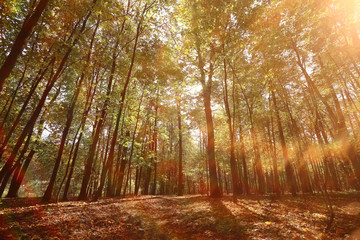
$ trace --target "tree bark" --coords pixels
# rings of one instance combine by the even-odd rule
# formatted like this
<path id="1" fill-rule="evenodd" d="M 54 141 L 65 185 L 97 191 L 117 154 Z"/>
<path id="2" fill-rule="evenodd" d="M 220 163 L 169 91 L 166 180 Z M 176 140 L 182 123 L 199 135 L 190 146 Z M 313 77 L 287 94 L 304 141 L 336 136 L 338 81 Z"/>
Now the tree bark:
<path id="1" fill-rule="evenodd" d="M 178 120 L 179 138 L 179 146 L 178 173 L 178 191 L 177 195 L 180 196 L 184 195 L 183 194 L 184 187 L 183 180 L 183 160 L 182 158 L 183 154 L 183 150 L 182 131 L 182 127 L 181 108 L 181 101 L 179 97 L 178 102 Z"/>
<path id="2" fill-rule="evenodd" d="M 123 196 L 125 196 L 126 191 L 128 183 L 130 172 L 131 174 L 131 166 L 133 153 L 135 141 L 135 138 L 138 125 L 140 114 L 141 106 L 143 98 L 144 90 L 143 91 L 140 100 L 137 113 L 136 121 L 132 137 L 131 147 L 130 152 L 128 163 L 128 168 L 127 175 L 123 192 Z"/>
<path id="3" fill-rule="evenodd" d="M 65 143 L 72 123 L 75 106 L 80 92 L 85 75 L 85 73 L 83 72 L 76 86 L 72 101 L 69 107 L 67 114 L 67 118 L 64 129 L 62 135 L 59 147 L 58 152 L 53 170 L 49 183 L 42 199 L 43 202 L 48 202 L 51 200 L 52 196 L 53 189 L 55 184 L 56 178 L 61 161 L 62 157 L 62 154 L 65 147 Z M 86 63 L 88 63 L 90 59 L 90 55 L 92 47 L 93 42 L 99 22 L 99 20 L 96 27 L 91 41 L 89 53 L 88 52 Z M 81 34 L 85 29 L 88 20 L 91 14 L 91 10 L 87 15 L 84 21 L 80 30 Z"/>
<path id="4" fill-rule="evenodd" d="M 235 151 L 233 126 L 232 122 L 232 118 L 229 105 L 228 93 L 227 84 L 227 74 L 226 59 L 224 59 L 224 87 L 223 85 L 224 91 L 224 103 L 226 112 L 228 119 L 228 124 L 230 140 L 230 164 L 232 180 L 233 197 L 236 199 L 236 195 L 241 194 L 239 183 L 239 179 L 238 172 L 236 166 Z"/>
<path id="5" fill-rule="evenodd" d="M 285 164 L 285 168 L 287 180 L 290 185 L 290 191 L 292 195 L 296 195 L 297 188 L 296 185 L 296 179 L 295 179 L 293 167 L 290 161 L 288 154 L 288 152 L 284 135 L 281 120 L 279 113 L 278 106 L 277 108 L 276 96 L 274 91 L 271 92 L 277 121 L 279 136 L 282 149 L 283 156 Z"/>
<path id="6" fill-rule="evenodd" d="M 117 116 L 116 125 L 113 134 L 110 149 L 109 156 L 107 161 L 103 169 L 101 176 L 100 184 L 96 192 L 93 200 L 96 201 L 99 197 L 100 196 L 105 183 L 106 173 L 107 175 L 108 170 L 112 167 L 114 159 L 115 146 L 117 141 L 118 131 L 122 114 L 125 99 L 127 88 L 130 82 L 131 76 L 132 71 L 135 60 L 137 46 L 142 22 L 142 18 L 138 24 L 137 29 L 133 51 L 130 65 L 125 83 L 123 89 L 121 93 L 121 99 Z"/>
<path id="7" fill-rule="evenodd" d="M 117 56 L 116 51 L 119 44 L 119 37 L 114 46 L 112 60 L 112 65 L 108 83 L 105 101 L 100 114 L 100 118 L 97 124 L 89 151 L 85 166 L 80 193 L 77 200 L 87 200 L 87 190 L 90 179 L 93 164 L 98 142 L 101 134 L 107 111 L 110 99 L 110 95 L 112 91 L 113 80 L 115 72 Z"/>
<path id="8" fill-rule="evenodd" d="M 11 72 L 14 67 L 19 56 L 22 52 L 25 44 L 27 40 L 31 34 L 39 19 L 48 4 L 49 0 L 40 0 L 35 10 L 31 14 L 27 16 L 23 24 L 21 29 L 16 38 L 8 56 L 6 58 L 0 70 L 0 92 L 2 91 L 6 80 L 9 76 Z"/>

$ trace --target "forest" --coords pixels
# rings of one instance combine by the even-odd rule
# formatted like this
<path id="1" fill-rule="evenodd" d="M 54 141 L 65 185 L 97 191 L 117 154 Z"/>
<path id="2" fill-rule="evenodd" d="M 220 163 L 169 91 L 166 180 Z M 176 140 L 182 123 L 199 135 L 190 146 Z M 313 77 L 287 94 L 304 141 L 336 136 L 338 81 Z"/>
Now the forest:
<path id="1" fill-rule="evenodd" d="M 360 1 L 355 0 L 30 0 L 1 0 L 0 8 L 0 239 L 360 239 Z"/>

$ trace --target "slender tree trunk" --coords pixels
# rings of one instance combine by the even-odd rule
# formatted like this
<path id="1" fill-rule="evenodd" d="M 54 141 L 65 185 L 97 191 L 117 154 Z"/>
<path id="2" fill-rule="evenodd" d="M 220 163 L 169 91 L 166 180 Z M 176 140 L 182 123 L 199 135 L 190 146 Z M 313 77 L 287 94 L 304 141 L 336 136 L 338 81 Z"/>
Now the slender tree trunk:
<path id="1" fill-rule="evenodd" d="M 5 82 L 15 65 L 18 58 L 22 52 L 25 44 L 27 40 L 31 34 L 39 19 L 48 4 L 49 0 L 40 0 L 37 6 L 33 12 L 27 16 L 23 24 L 21 29 L 16 38 L 8 56 L 6 58 L 0 70 L 0 93 L 2 90 Z"/>
<path id="2" fill-rule="evenodd" d="M 241 193 L 239 183 L 239 179 L 238 172 L 236 167 L 235 150 L 234 139 L 234 135 L 232 123 L 232 118 L 230 110 L 228 97 L 227 82 L 227 74 L 226 61 L 224 58 L 224 87 L 223 85 L 224 91 L 224 103 L 228 120 L 228 124 L 230 139 L 230 164 L 232 180 L 233 196 L 236 200 L 236 196 Z"/>
<path id="3" fill-rule="evenodd" d="M 115 196 L 120 196 L 124 180 L 125 171 L 126 165 L 126 156 L 128 151 L 127 147 L 123 146 L 121 146 L 122 150 L 121 151 L 122 155 L 121 156 L 120 166 L 117 179 L 116 181 L 117 183 Z"/>
<path id="4" fill-rule="evenodd" d="M 136 174 L 135 185 L 134 194 L 137 195 L 138 195 L 139 188 L 141 180 L 142 174 L 142 168 L 141 166 L 139 170 L 137 166 L 136 170 Z"/>
<path id="5" fill-rule="evenodd" d="M 0 172 L 0 179 L 2 179 L 4 173 L 6 173 L 11 167 L 22 144 L 23 144 L 24 140 L 28 133 L 32 130 L 41 111 L 45 103 L 47 97 L 50 92 L 56 81 L 60 75 L 69 56 L 71 51 L 70 47 L 67 52 L 63 58 L 55 74 L 49 80 L 39 102 L 36 107 L 30 118 L 25 126 L 16 142 L 16 143 L 13 149 L 11 150 L 10 155 L 8 159 Z"/>
<path id="6" fill-rule="evenodd" d="M 152 138 L 152 149 L 154 156 L 153 154 L 152 160 L 154 167 L 154 174 L 153 183 L 151 187 L 151 195 L 155 195 L 156 194 L 157 180 L 157 140 L 158 142 L 157 135 L 157 127 L 158 109 L 158 100 L 157 98 L 155 105 L 155 114 L 154 129 Z"/>
<path id="7" fill-rule="evenodd" d="M 32 149 L 26 158 L 25 161 L 22 166 L 17 177 L 17 178 L 13 178 L 7 195 L 6 197 L 9 198 L 13 198 L 18 197 L 18 191 L 21 185 L 24 178 L 29 165 L 35 153 L 34 149 L 33 151 Z M 15 177 L 15 175 L 13 176 Z"/>
<path id="8" fill-rule="evenodd" d="M 220 190 L 218 185 L 218 181 L 216 168 L 215 153 L 215 147 L 214 130 L 212 114 L 211 105 L 210 90 L 208 89 L 204 89 L 204 99 L 205 111 L 207 126 L 207 135 L 208 139 L 207 150 L 207 155 L 209 167 L 210 189 L 210 196 L 213 197 L 217 197 L 221 195 Z"/>
<path id="9" fill-rule="evenodd" d="M 264 194 L 265 192 L 265 181 L 263 169 L 261 161 L 261 156 L 259 150 L 259 146 L 253 120 L 253 110 L 252 106 L 250 106 L 248 99 L 243 89 L 241 88 L 242 93 L 244 97 L 245 103 L 246 104 L 249 115 L 250 123 L 250 133 L 252 141 L 252 144 L 254 152 L 254 178 L 255 182 L 257 176 L 258 188 L 258 193 L 260 194 Z"/>
<path id="10" fill-rule="evenodd" d="M 143 182 L 142 195 L 148 195 L 149 193 L 149 186 L 151 178 L 151 168 L 150 166 L 146 166 L 145 170 L 146 170 Z"/>
<path id="11" fill-rule="evenodd" d="M 20 169 L 22 161 L 28 149 L 30 143 L 31 137 L 33 131 L 30 131 L 26 141 L 24 145 L 20 155 L 14 165 L 10 170 L 6 172 L 2 180 L 0 187 L 0 196 L 1 198 L 3 194 L 9 179 L 10 179 L 11 175 L 14 171 L 14 176 L 12 177 L 16 179 Z"/>
<path id="12" fill-rule="evenodd" d="M 100 77 L 97 74 L 95 84 L 94 88 L 93 86 L 93 81 L 91 82 L 89 90 L 87 96 L 85 106 L 85 108 L 83 112 L 81 122 L 79 128 L 81 129 L 80 134 L 76 143 L 76 144 L 68 176 L 65 185 L 63 194 L 62 201 L 67 201 L 68 189 L 69 191 L 72 176 L 77 158 L 78 153 L 81 140 L 82 140 L 83 133 L 85 129 L 85 125 L 87 118 L 89 112 L 90 112 L 93 101 L 96 91 L 98 82 Z M 93 93 L 92 91 L 93 88 Z"/>
<path id="13" fill-rule="evenodd" d="M 124 86 L 124 87 L 121 93 L 121 100 L 118 111 L 116 125 L 114 130 L 110 148 L 109 156 L 107 161 L 103 169 L 101 176 L 100 184 L 96 193 L 93 200 L 97 200 L 99 197 L 101 193 L 105 183 L 105 180 L 107 172 L 112 166 L 113 164 L 115 147 L 117 140 L 119 126 L 125 99 L 127 88 L 130 82 L 131 76 L 132 71 L 135 60 L 136 53 L 138 41 L 142 22 L 142 18 L 138 24 L 137 29 L 133 51 L 130 65 L 126 80 Z"/>
<path id="14" fill-rule="evenodd" d="M 17 93 L 25 77 L 25 74 L 27 70 L 28 66 L 29 59 L 25 64 L 24 71 L 23 69 L 22 75 L 20 79 L 17 84 L 15 89 L 11 96 L 8 98 L 0 114 L 1 116 L 7 105 L 8 101 L 10 101 L 9 107 L 8 107 L 6 112 L 3 118 L 2 122 L 0 122 L 0 128 L 3 128 L 4 124 L 6 121 L 8 117 L 11 110 L 12 110 L 12 106 L 17 96 Z"/>
<path id="15" fill-rule="evenodd" d="M 273 162 L 272 161 L 273 167 L 273 178 L 272 178 L 274 182 L 273 186 L 273 192 L 277 194 L 278 196 L 280 193 L 280 186 L 278 170 L 277 163 L 276 143 L 275 137 L 274 126 L 274 124 L 273 115 L 271 111 L 270 116 L 270 125 L 272 126 L 269 126 L 269 137 L 271 153 Z M 271 100 L 269 96 L 269 107 L 271 110 Z"/>
<path id="16" fill-rule="evenodd" d="M 307 166 L 307 162 L 304 156 L 303 151 L 302 143 L 301 139 L 300 130 L 297 123 L 294 118 L 290 108 L 289 105 L 289 97 L 287 91 L 283 85 L 281 81 L 279 81 L 280 86 L 282 90 L 283 94 L 285 98 L 284 102 L 286 109 L 291 121 L 291 128 L 290 126 L 291 132 L 295 134 L 297 146 L 298 151 L 297 149 L 298 166 L 300 174 L 301 188 L 303 193 L 312 193 L 312 189 L 311 185 L 310 176 Z"/>
<path id="17" fill-rule="evenodd" d="M 69 170 L 70 170 L 71 162 L 73 156 L 73 152 L 75 147 L 77 138 L 78 138 L 78 134 L 80 129 L 80 127 L 79 127 L 76 132 L 73 141 L 68 158 L 67 164 L 66 165 L 66 169 L 63 177 L 61 182 L 60 183 L 56 196 L 57 201 L 59 198 L 60 193 L 63 185 L 68 176 Z"/>
<path id="18" fill-rule="evenodd" d="M 55 83 L 61 75 L 65 67 L 65 64 L 72 50 L 72 47 L 76 45 L 79 39 L 78 35 L 67 50 L 60 63 L 55 73 L 56 74 L 51 75 L 47 84 L 40 99 L 40 100 L 31 116 L 21 133 L 15 144 L 14 148 L 10 152 L 10 156 L 3 167 L 0 172 L 0 178 L 1 180 L 5 173 L 9 170 L 12 165 L 15 158 L 28 132 L 32 130 L 41 111 L 45 103 L 47 97 L 53 87 Z M 76 24 L 71 35 L 73 34 L 77 26 Z M 81 32 L 86 28 L 84 24 L 83 27 L 80 32 Z M 3 148 L 5 145 L 3 143 Z"/>
<path id="19" fill-rule="evenodd" d="M 6 175 L 11 174 L 13 170 L 17 170 L 14 174 L 10 188 L 8 193 L 9 197 L 15 197 L 23 179 L 24 175 L 25 174 L 35 152 L 34 150 L 31 150 L 23 165 L 21 169 L 20 170 L 21 164 L 22 158 L 23 158 L 28 149 L 31 138 L 33 132 L 32 128 L 28 136 L 25 144 L 24 145 L 20 155 L 14 166 L 12 168 Z M 48 104 L 48 105 L 43 112 L 41 117 L 40 118 L 38 126 L 38 130 L 36 138 L 40 140 L 44 128 L 43 126 L 45 121 L 45 117 L 49 108 L 50 108 L 55 101 L 60 92 L 60 87 L 54 95 L 52 99 Z M 38 145 L 38 140 L 34 141 L 34 145 Z M 19 177 L 20 173 L 21 174 L 23 175 Z"/>
<path id="20" fill-rule="evenodd" d="M 244 180 L 243 178 L 244 188 L 244 193 L 248 195 L 250 194 L 249 184 L 248 169 L 246 159 L 245 146 L 243 137 L 241 123 L 239 128 L 240 142 L 240 156 L 242 164 L 243 170 L 243 174 Z"/>
<path id="21" fill-rule="evenodd" d="M 73 120 L 75 106 L 82 87 L 82 84 L 85 77 L 85 71 L 83 71 L 77 84 L 76 87 L 71 104 L 70 105 L 67 114 L 67 118 L 64 129 L 62 135 L 59 147 L 58 152 L 53 170 L 49 183 L 42 199 L 42 201 L 47 202 L 51 200 L 52 194 L 56 179 L 58 171 L 62 158 L 63 151 L 65 147 L 65 143 Z M 98 21 L 95 28 L 91 41 L 89 50 L 85 64 L 89 64 L 93 44 L 97 29 L 99 25 L 99 21 Z M 86 26 L 87 21 L 91 14 L 91 12 L 89 12 L 84 21 L 80 32 L 83 32 Z"/>
<path id="22" fill-rule="evenodd" d="M 179 138 L 179 153 L 178 166 L 179 170 L 178 175 L 178 191 L 177 195 L 182 197 L 184 188 L 183 179 L 183 162 L 182 155 L 183 157 L 182 134 L 182 127 L 181 108 L 181 101 L 179 97 L 178 104 L 178 120 Z"/>
<path id="23" fill-rule="evenodd" d="M 221 196 L 217 175 L 215 155 L 215 141 L 213 121 L 211 106 L 211 97 L 212 79 L 214 71 L 213 61 L 214 59 L 214 49 L 211 49 L 210 56 L 208 80 L 206 82 L 205 68 L 204 70 L 205 65 L 204 60 L 202 54 L 201 45 L 201 41 L 198 35 L 195 34 L 195 39 L 198 62 L 198 66 L 200 73 L 200 82 L 202 85 L 202 90 L 204 105 L 207 127 L 207 139 L 208 137 L 207 146 L 207 158 L 209 166 L 210 190 L 210 197 L 217 197 Z M 197 11 L 196 7 L 194 10 Z"/>
<path id="24" fill-rule="evenodd" d="M 296 179 L 295 179 L 293 167 L 290 161 L 284 135 L 281 120 L 279 113 L 279 111 L 277 105 L 275 93 L 276 92 L 272 91 L 272 98 L 276 115 L 278 128 L 279 136 L 283 154 L 284 162 L 285 160 L 285 168 L 287 180 L 290 185 L 290 191 L 292 195 L 296 195 L 296 188 L 297 190 L 296 183 Z"/>
<path id="25" fill-rule="evenodd" d="M 12 125 L 3 142 L 2 143 L 0 150 L 0 158 L 2 158 L 2 156 L 7 147 L 7 145 L 12 135 L 21 119 L 22 116 L 25 111 L 27 106 L 33 95 L 38 85 L 44 77 L 45 73 L 47 72 L 48 68 L 54 64 L 55 60 L 55 58 L 53 57 L 43 71 L 39 70 L 39 76 L 35 79 L 34 83 L 31 88 L 20 110 L 12 124 Z M 52 78 L 52 75 L 49 77 Z"/>
<path id="26" fill-rule="evenodd" d="M 293 44 L 293 48 L 296 54 L 297 58 L 297 62 L 301 70 L 302 71 L 309 86 L 312 91 L 313 95 L 316 95 L 322 102 L 325 106 L 329 116 L 332 121 L 332 125 L 337 132 L 336 139 L 340 140 L 345 147 L 346 145 L 345 153 L 350 160 L 355 170 L 355 175 L 357 178 L 358 185 L 360 181 L 360 157 L 355 148 L 354 144 L 349 141 L 349 134 L 346 128 L 345 122 L 341 116 L 337 116 L 324 97 L 320 93 L 313 81 L 307 72 L 301 59 L 300 54 L 294 42 Z"/>
<path id="27" fill-rule="evenodd" d="M 110 99 L 110 95 L 112 91 L 113 80 L 115 72 L 116 67 L 117 57 L 116 51 L 119 44 L 119 38 L 117 38 L 117 41 L 114 46 L 112 60 L 112 65 L 108 83 L 105 101 L 100 114 L 100 118 L 97 124 L 89 151 L 85 166 L 84 174 L 81 188 L 80 193 L 77 200 L 87 200 L 87 190 L 90 179 L 95 153 L 100 136 L 103 126 L 108 107 Z"/>
<path id="28" fill-rule="evenodd" d="M 138 125 L 140 114 L 141 106 L 143 98 L 144 91 L 143 89 L 139 104 L 137 114 L 136 121 L 132 137 L 131 147 L 130 152 L 128 163 L 128 168 L 127 175 L 124 188 L 123 195 L 124 196 L 125 196 L 126 190 L 128 184 L 129 176 L 131 172 L 131 164 L 133 153 L 135 141 L 135 138 Z M 130 190 L 131 192 L 131 189 Z"/>

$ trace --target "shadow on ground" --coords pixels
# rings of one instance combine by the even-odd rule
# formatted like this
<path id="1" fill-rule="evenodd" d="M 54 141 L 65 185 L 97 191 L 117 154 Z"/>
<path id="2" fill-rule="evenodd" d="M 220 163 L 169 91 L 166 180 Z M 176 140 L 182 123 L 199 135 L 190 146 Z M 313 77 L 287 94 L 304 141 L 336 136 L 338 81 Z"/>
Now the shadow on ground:
<path id="1" fill-rule="evenodd" d="M 97 202 L 80 202 L 74 201 L 55 204 L 37 204 L 36 199 L 32 199 L 27 203 L 23 198 L 18 205 L 14 200 L 10 203 L 3 202 L 0 214 L 0 239 L 162 239 L 304 239 L 343 239 L 356 232 L 360 224 L 360 203 L 356 194 L 331 195 L 334 200 L 335 217 L 334 226 L 330 232 L 324 233 L 328 216 L 327 210 L 322 197 L 313 195 L 293 197 L 287 196 L 279 198 L 267 197 L 247 197 L 241 198 L 234 202 L 231 197 L 226 197 L 214 199 L 203 196 L 186 196 L 182 197 L 168 196 L 142 196 L 142 197 L 103 199 Z"/>

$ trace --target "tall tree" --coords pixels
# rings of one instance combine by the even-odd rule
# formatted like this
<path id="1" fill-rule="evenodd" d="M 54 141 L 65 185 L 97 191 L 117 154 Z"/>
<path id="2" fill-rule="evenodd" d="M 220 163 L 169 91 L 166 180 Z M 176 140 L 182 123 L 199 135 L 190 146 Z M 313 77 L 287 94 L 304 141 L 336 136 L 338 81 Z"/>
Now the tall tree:
<path id="1" fill-rule="evenodd" d="M 9 76 L 11 72 L 14 67 L 19 56 L 22 52 L 25 44 L 27 40 L 33 31 L 33 30 L 42 14 L 48 4 L 50 0 L 40 0 L 33 12 L 31 9 L 29 15 L 25 19 L 21 29 L 16 38 L 9 53 L 4 62 L 0 70 L 0 92 L 2 91 L 6 80 Z"/>

